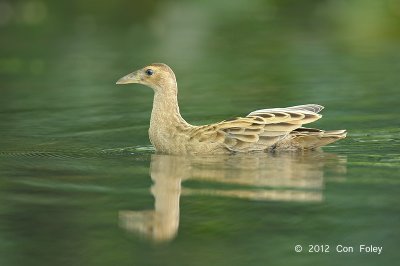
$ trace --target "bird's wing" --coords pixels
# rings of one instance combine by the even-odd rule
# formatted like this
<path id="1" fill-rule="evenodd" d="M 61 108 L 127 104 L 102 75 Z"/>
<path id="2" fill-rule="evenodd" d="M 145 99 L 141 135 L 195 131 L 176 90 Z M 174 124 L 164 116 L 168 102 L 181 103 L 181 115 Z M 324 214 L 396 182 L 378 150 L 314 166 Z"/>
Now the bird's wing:
<path id="1" fill-rule="evenodd" d="M 226 120 L 219 123 L 197 127 L 194 133 L 192 131 L 192 138 L 196 139 L 200 142 L 206 141 L 224 144 L 230 151 L 263 150 L 273 145 L 286 136 L 292 131 L 300 127 L 304 124 L 310 123 L 322 117 L 317 113 L 324 108 L 318 105 L 306 105 L 283 108 L 264 109 L 255 111 L 251 113 L 246 117 L 240 117 L 230 120 Z"/>
<path id="2" fill-rule="evenodd" d="M 254 111 L 247 116 L 249 116 L 261 114 L 265 113 L 282 112 L 298 112 L 306 114 L 316 114 L 325 108 L 323 106 L 315 104 L 305 104 L 307 105 L 302 105 L 289 107 L 283 108 L 261 109 L 261 110 Z"/>

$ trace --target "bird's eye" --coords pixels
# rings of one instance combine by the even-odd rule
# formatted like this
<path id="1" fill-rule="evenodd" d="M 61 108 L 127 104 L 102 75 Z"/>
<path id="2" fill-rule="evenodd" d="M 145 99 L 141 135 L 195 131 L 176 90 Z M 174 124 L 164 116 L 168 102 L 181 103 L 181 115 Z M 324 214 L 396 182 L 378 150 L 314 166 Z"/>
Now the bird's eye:
<path id="1" fill-rule="evenodd" d="M 152 69 L 148 69 L 144 72 L 149 76 L 153 75 L 153 73 L 154 73 Z"/>

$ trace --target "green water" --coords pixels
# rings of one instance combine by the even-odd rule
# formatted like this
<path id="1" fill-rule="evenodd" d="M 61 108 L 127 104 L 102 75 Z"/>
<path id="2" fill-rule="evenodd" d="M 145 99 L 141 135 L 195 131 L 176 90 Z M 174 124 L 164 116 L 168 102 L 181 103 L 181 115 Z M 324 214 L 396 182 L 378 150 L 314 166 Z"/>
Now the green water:
<path id="1" fill-rule="evenodd" d="M 3 1 L 0 7 L 0 49 L 0 265 L 324 265 L 392 265 L 399 259 L 400 219 L 399 196 L 400 180 L 400 93 L 400 5 L 395 1 L 242 1 L 148 1 L 144 2 L 118 1 L 99 3 L 91 1 Z M 313 153 L 240 155 L 221 157 L 179 157 L 154 154 L 147 133 L 152 102 L 152 90 L 140 85 L 116 86 L 114 81 L 131 71 L 153 62 L 169 63 L 177 75 L 181 113 L 192 124 L 210 123 L 246 114 L 256 109 L 314 103 L 325 105 L 324 117 L 312 126 L 327 129 L 348 129 L 348 138 Z M 384 247 L 381 255 L 358 252 L 360 244 Z M 309 245 L 329 245 L 329 253 L 309 253 Z M 338 253 L 336 245 L 355 247 L 353 253 Z M 295 245 L 303 245 L 303 252 L 294 252 Z"/>

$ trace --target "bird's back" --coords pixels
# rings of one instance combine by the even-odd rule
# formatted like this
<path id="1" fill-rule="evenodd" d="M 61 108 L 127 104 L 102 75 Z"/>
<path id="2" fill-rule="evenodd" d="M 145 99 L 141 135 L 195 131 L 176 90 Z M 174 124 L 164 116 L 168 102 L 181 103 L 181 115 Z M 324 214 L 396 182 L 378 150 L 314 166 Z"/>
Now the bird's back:
<path id="1" fill-rule="evenodd" d="M 341 130 L 327 131 L 316 129 L 302 127 L 302 125 L 316 121 L 322 117 L 319 113 L 324 107 L 314 104 L 305 105 L 282 108 L 265 109 L 254 111 L 247 116 L 230 120 L 226 120 L 219 123 L 195 127 L 191 128 L 187 134 L 189 135 L 188 142 L 186 146 L 187 153 L 214 153 L 244 152 L 265 151 L 277 149 L 284 150 L 314 149 L 346 137 L 346 130 Z"/>

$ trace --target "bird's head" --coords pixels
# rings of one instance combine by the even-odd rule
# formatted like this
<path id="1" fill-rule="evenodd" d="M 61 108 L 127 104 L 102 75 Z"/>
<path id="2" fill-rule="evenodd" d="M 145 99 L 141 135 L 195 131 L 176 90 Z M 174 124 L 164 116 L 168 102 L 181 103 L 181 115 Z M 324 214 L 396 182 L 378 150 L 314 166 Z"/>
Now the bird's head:
<path id="1" fill-rule="evenodd" d="M 154 63 L 143 68 L 124 76 L 117 81 L 116 84 L 125 84 L 136 83 L 145 85 L 152 88 L 155 92 L 159 92 L 167 89 L 176 88 L 176 82 L 175 75 L 171 68 L 165 64 L 159 63 Z"/>

